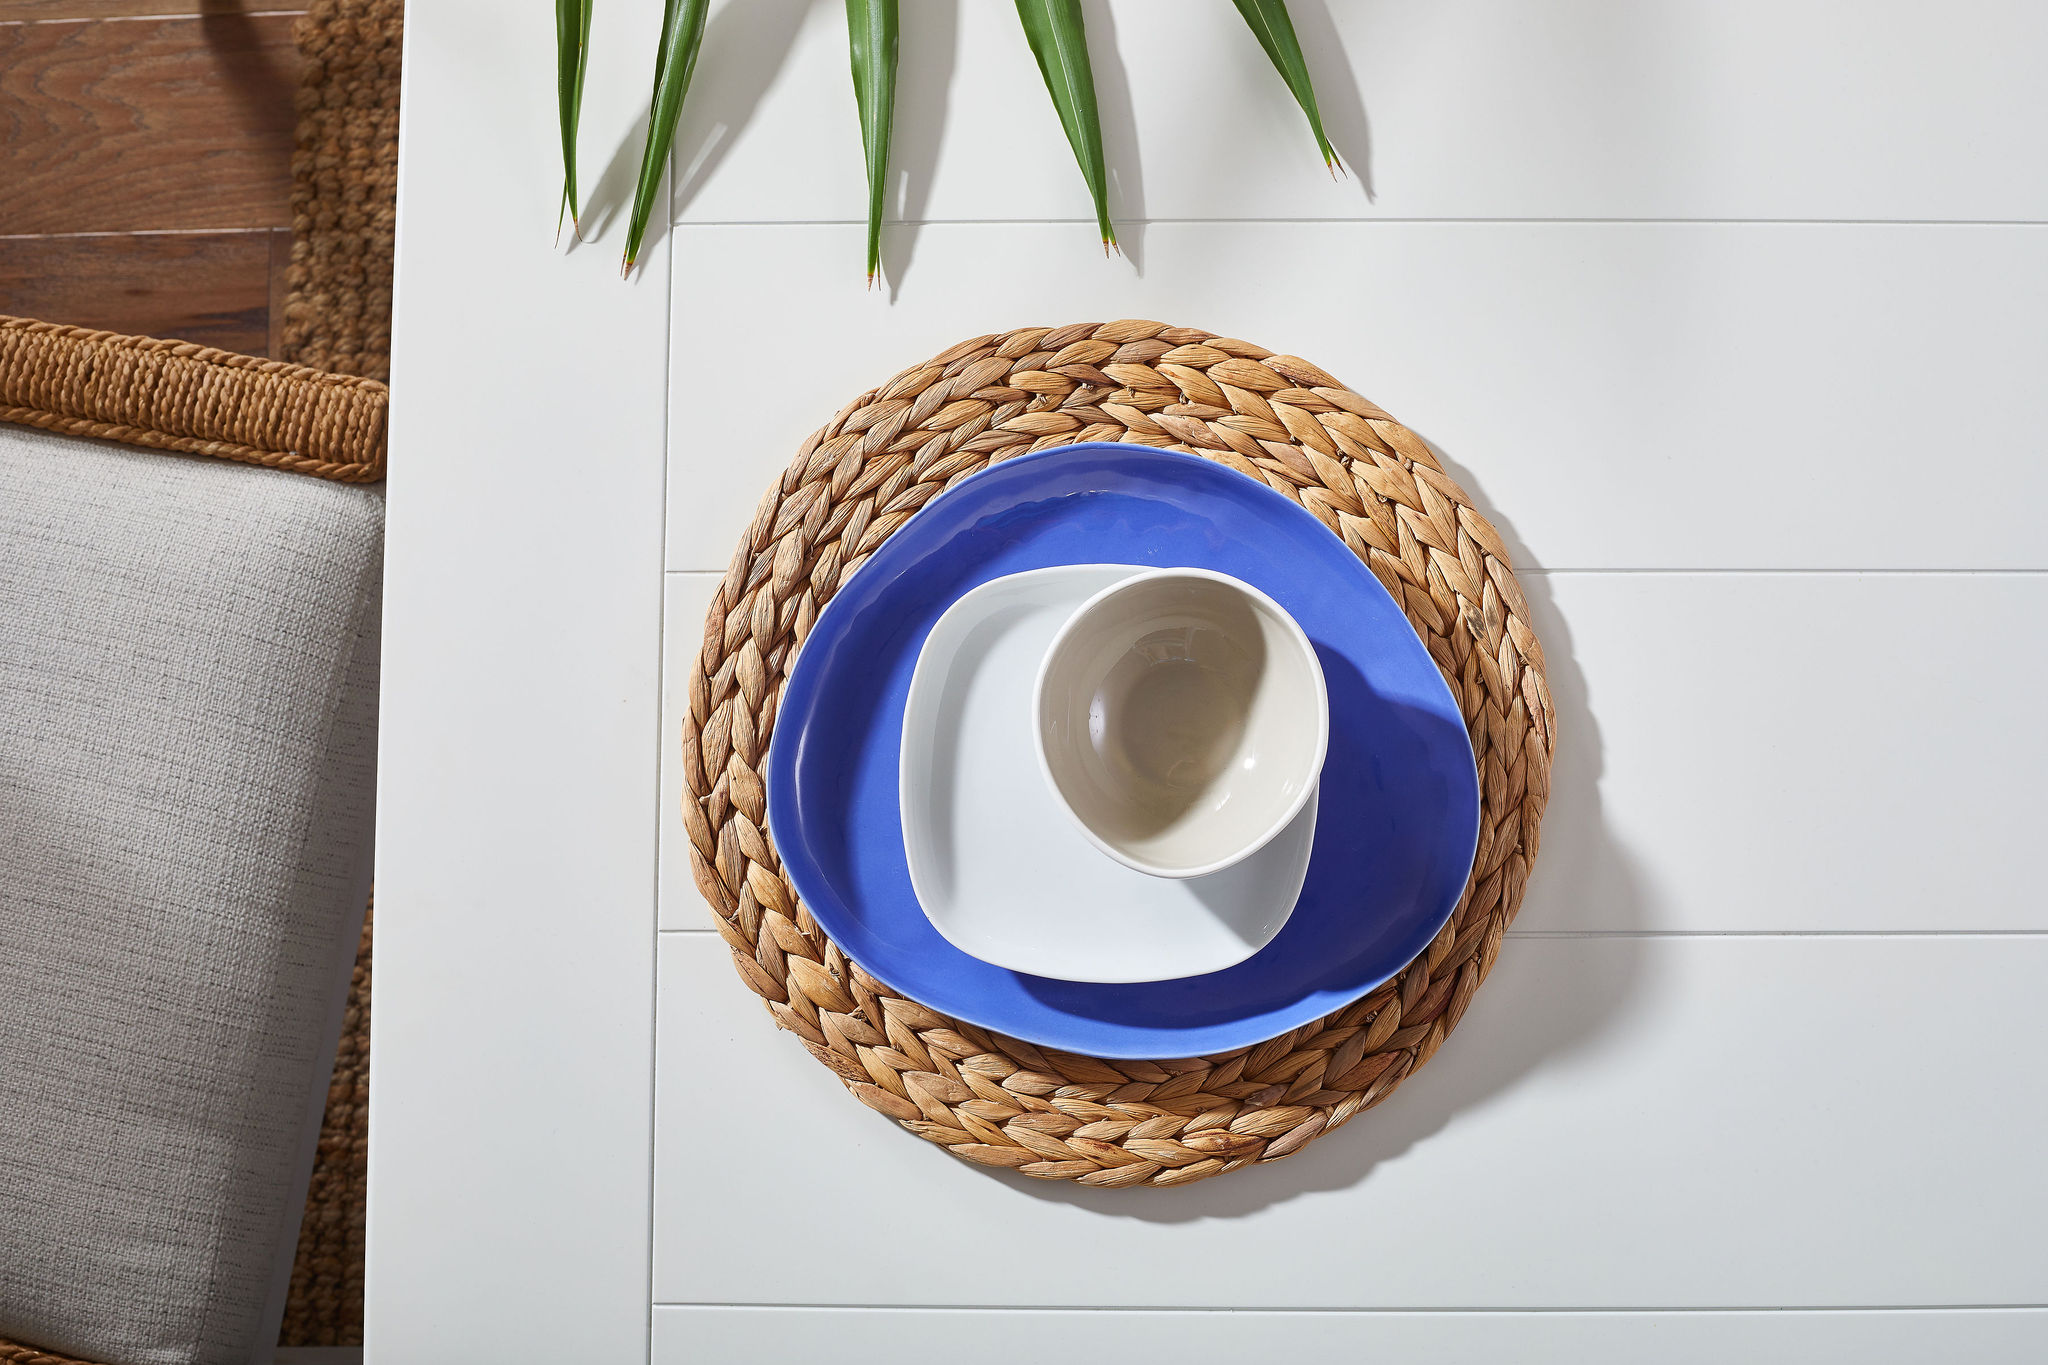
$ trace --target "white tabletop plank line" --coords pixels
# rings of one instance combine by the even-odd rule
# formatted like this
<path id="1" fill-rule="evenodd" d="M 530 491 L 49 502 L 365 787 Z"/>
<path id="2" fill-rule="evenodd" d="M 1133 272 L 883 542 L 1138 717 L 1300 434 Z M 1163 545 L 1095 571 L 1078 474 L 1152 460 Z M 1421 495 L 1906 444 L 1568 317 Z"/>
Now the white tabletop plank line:
<path id="1" fill-rule="evenodd" d="M 1509 928 L 1505 938 L 1539 940 L 1601 940 L 1632 939 L 1652 940 L 1685 939 L 1855 941 L 1870 940 L 2007 940 L 2022 941 L 2048 938 L 2048 930 L 2026 931 L 1924 931 L 1902 930 L 1842 931 L 1688 930 L 1604 930 L 1558 931 Z M 660 935 L 716 935 L 716 928 L 688 924 L 658 929 Z"/>
<path id="2" fill-rule="evenodd" d="M 666 234 L 656 233 L 633 282 L 617 279 L 617 238 L 567 251 L 556 246 L 556 147 L 551 90 L 554 26 L 544 9 L 471 0 L 419 0 L 408 6 L 401 147 L 381 736 L 366 1335 L 372 1365 L 431 1360 L 645 1361 L 648 1347 L 661 562 L 669 285 Z M 604 43 L 593 54 L 583 128 L 592 159 L 633 141 L 646 97 L 641 53 Z M 630 0 L 617 17 L 658 23 L 658 6 Z"/>
<path id="3" fill-rule="evenodd" d="M 700 934 L 663 936 L 655 1294 L 664 1303 L 1484 1308 L 2038 1304 L 2048 1300 L 2048 1265 L 2029 1251 L 2048 1208 L 2048 1176 L 2031 1157 L 2048 1135 L 2048 1075 L 2025 1061 L 2025 1044 L 2048 1028 L 2048 942 L 1934 940 L 1531 940 L 1513 944 L 1439 1056 L 1388 1102 L 1288 1160 L 1173 1193 L 1087 1191 L 995 1174 L 949 1158 L 853 1102 L 732 976 L 723 944 Z M 875 1240 L 729 1237 L 765 1188 L 800 1188 L 807 1226 L 887 1230 Z M 747 1095 L 746 1143 L 701 1120 L 701 1095 Z M 1969 1001 L 1969 1040 L 1927 1025 L 1924 1001 Z M 1000 1262 L 962 1253 L 962 1229 L 1002 1242 Z"/>
<path id="4" fill-rule="evenodd" d="M 1356 220 L 1301 216 L 1250 215 L 1226 216 L 1118 218 L 1116 227 L 1208 224 L 1227 225 L 1293 226 L 1347 222 L 1389 225 L 1524 226 L 1721 226 L 1885 228 L 1891 227 L 2000 228 L 2048 227 L 2048 219 L 1847 218 L 1585 217 L 1442 217 L 1382 215 Z M 847 216 L 820 219 L 686 220 L 675 224 L 673 231 L 684 235 L 707 228 L 753 228 L 764 229 L 863 226 L 865 217 Z M 890 221 L 889 226 L 932 227 L 955 226 L 1053 226 L 1094 225 L 1093 213 L 1068 217 L 921 218 L 908 223 Z"/>
<path id="5" fill-rule="evenodd" d="M 1943 568 L 1825 569 L 1803 568 L 1743 568 L 1560 569 L 1519 566 L 1515 570 L 1518 578 L 1592 577 L 1597 576 L 1724 578 L 1802 577 L 1807 578 L 1911 578 L 2024 579 L 2048 576 L 2048 569 L 1947 569 Z M 723 577 L 722 573 L 703 570 L 669 569 L 664 571 L 671 581 L 703 583 L 707 591 Z"/>
<path id="6" fill-rule="evenodd" d="M 1273 1320 L 1316 1318 L 1361 1319 L 1476 1317 L 1534 1318 L 1548 1315 L 1623 1318 L 1652 1317 L 1704 1318 L 1752 1315 L 1821 1316 L 1860 1315 L 2036 1314 L 2048 1311 L 2048 1302 L 2009 1303 L 1795 1305 L 1651 1306 L 1621 1308 L 1570 1304 L 1541 1306 L 1461 1306 L 1453 1309 L 1401 1307 L 1269 1307 L 1067 1304 L 1020 1306 L 1002 1303 L 933 1305 L 914 1303 L 775 1303 L 664 1301 L 655 1305 L 657 1313 L 669 1310 L 726 1310 L 760 1316 L 783 1311 L 851 1317 L 862 1314 L 889 1315 L 1014 1315 L 1023 1320 L 1070 1315 L 1168 1315 L 1195 1320 L 1243 1314 Z"/>
<path id="7" fill-rule="evenodd" d="M 1629 1365 L 1654 1359 L 1660 1365 L 1805 1365 L 1818 1360 L 1854 1360 L 1860 1365 L 1919 1365 L 1932 1360 L 1966 1360 L 1978 1365 L 2034 1365 L 2048 1349 L 2048 1313 L 2037 1309 L 1610 1312 L 1578 1310 L 1462 1313 L 971 1309 L 753 1308 L 741 1306 L 663 1306 L 655 1314 L 655 1365 L 797 1365 L 826 1358 L 852 1365 L 894 1365 L 909 1359 L 970 1359 L 990 1365 L 1034 1365 L 1055 1350 L 1137 1361 L 1159 1358 L 1164 1349 L 1178 1365 L 1239 1365 L 1249 1359 L 1399 1359 L 1441 1365 Z"/>
<path id="8" fill-rule="evenodd" d="M 1335 181 L 1324 172 L 1303 119 L 1247 30 L 1227 14 L 1189 22 L 1187 0 L 1121 0 L 1087 7 L 1114 213 L 1120 222 L 1244 218 L 1249 210 L 1278 218 L 1543 219 L 2042 220 L 2048 213 L 2048 102 L 2034 57 L 2048 47 L 2048 13 L 1999 0 L 1637 0 L 1625 6 L 1591 0 L 1350 0 L 1296 11 L 1326 124 L 1353 174 Z M 867 194 L 838 8 L 752 0 L 715 11 L 677 141 L 683 219 L 722 222 L 864 220 Z M 1093 220 L 1086 194 L 1009 6 L 914 0 L 904 8 L 889 216 L 909 220 Z"/>
<path id="9" fill-rule="evenodd" d="M 1518 567 L 1516 571 L 1518 578 L 1613 576 L 1652 577 L 1793 577 L 1898 578 L 2015 579 L 2038 578 L 2048 573 L 2042 569 L 1988 569 L 1921 567 L 1867 568 L 1810 568 L 1788 567 L 1722 568 L 1711 567 L 1609 568 L 1555 569 L 1538 566 Z"/>
<path id="10" fill-rule="evenodd" d="M 2021 934 L 2048 932 L 2048 908 L 2017 849 L 2032 846 L 2036 774 L 2048 767 L 2048 716 L 1997 704 L 2002 679 L 2048 675 L 2048 634 L 2011 628 L 2013 622 L 2048 620 L 2048 576 L 2033 574 L 1555 574 L 1525 579 L 1534 624 L 1545 645 L 1561 735 L 1540 857 L 1515 932 L 1522 936 Z M 680 824 L 680 703 L 716 574 L 668 575 L 673 642 L 665 684 L 662 928 L 708 928 L 707 912 L 689 876 Z"/>
<path id="11" fill-rule="evenodd" d="M 1191 323 L 1307 357 L 1417 429 L 1493 517 L 1519 567 L 1566 569 L 2048 569 L 2034 508 L 2048 503 L 2048 463 L 2036 457 L 2048 419 L 2048 232 L 2035 228 L 1503 224 L 1183 223 L 1131 233 L 1132 261 L 1102 261 L 1078 228 L 996 225 L 922 227 L 890 296 L 861 288 L 859 228 L 695 228 L 675 270 L 677 316 L 719 318 L 719 326 L 678 330 L 672 388 L 693 414 L 674 446 L 667 568 L 721 571 L 759 496 L 811 432 L 853 396 L 964 337 L 1014 326 L 1131 316 Z"/>

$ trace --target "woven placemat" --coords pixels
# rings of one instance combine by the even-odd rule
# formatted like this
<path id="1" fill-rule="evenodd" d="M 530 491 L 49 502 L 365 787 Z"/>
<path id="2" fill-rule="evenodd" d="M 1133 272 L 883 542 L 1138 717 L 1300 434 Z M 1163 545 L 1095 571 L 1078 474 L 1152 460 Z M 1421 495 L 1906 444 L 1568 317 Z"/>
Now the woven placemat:
<path id="1" fill-rule="evenodd" d="M 711 603 L 701 652 L 688 676 L 683 751 L 691 867 L 743 980 L 860 1101 L 964 1160 L 1092 1186 L 1176 1186 L 1287 1155 L 1380 1101 L 1436 1052 L 1492 965 L 1534 860 L 1556 734 L 1540 647 L 1500 537 L 1414 433 L 1310 363 L 1196 329 L 1133 320 L 1018 330 L 967 340 L 859 397 L 806 443 L 762 501 Z M 788 664 L 826 602 L 877 546 L 948 485 L 1006 457 L 1080 441 L 1127 441 L 1195 453 L 1228 465 L 1308 507 L 1369 566 L 1403 607 L 1461 705 L 1478 763 L 1483 812 L 1473 875 L 1445 930 L 1394 981 L 1333 1015 L 1252 1048 L 1205 1057 L 1130 1063 L 1063 1054 L 979 1029 L 894 994 L 843 955 L 805 911 L 772 846 L 761 773 Z"/>

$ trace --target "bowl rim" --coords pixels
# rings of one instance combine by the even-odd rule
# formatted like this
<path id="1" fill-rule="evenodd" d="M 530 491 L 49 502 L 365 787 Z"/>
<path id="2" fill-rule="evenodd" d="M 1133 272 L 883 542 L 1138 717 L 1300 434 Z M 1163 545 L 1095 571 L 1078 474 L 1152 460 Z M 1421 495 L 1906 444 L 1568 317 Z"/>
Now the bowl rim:
<path id="1" fill-rule="evenodd" d="M 1094 847 L 1121 864 L 1152 876 L 1188 880 L 1212 874 L 1238 864 L 1265 846 L 1287 828 L 1316 795 L 1327 754 L 1330 726 L 1327 684 L 1315 647 L 1294 617 L 1261 589 L 1232 575 L 1213 570 L 1191 567 L 1150 568 L 1104 587 L 1078 605 L 1056 633 L 1039 661 L 1032 689 L 1032 735 L 1039 770 L 1060 809 Z M 1203 579 L 1221 583 L 1251 599 L 1265 616 L 1278 623 L 1307 663 L 1314 681 L 1316 734 L 1308 780 L 1276 820 L 1255 837 L 1224 856 L 1196 865 L 1157 863 L 1136 856 L 1109 843 L 1084 821 L 1060 788 L 1048 756 L 1043 718 L 1047 677 L 1078 625 L 1108 599 L 1163 579 Z"/>

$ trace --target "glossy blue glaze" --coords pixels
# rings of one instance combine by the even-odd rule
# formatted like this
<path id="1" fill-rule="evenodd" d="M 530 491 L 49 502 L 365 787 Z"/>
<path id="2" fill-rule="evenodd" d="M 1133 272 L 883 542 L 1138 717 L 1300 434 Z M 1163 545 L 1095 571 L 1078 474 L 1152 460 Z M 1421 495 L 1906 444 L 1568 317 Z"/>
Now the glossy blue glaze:
<path id="1" fill-rule="evenodd" d="M 1223 466 L 1192 456 L 1131 445 L 1088 444 L 1050 450 L 996 464 L 936 498 L 884 543 L 825 607 L 794 664 L 773 731 L 766 778 L 770 826 L 789 875 L 816 921 L 866 971 L 908 997 L 971 1022 L 1042 1045 L 1110 1058 L 1170 1058 L 1218 1052 L 1262 1041 L 1344 1006 L 1387 980 L 1431 942 L 1460 897 L 1477 843 L 1479 795 L 1470 742 L 1447 686 L 1401 611 L 1362 563 L 1303 507 Z M 922 642 L 939 615 L 965 591 L 1002 575 L 1056 564 L 1109 562 L 1218 569 L 1262 588 L 1293 615 L 1316 646 L 1328 685 L 1332 726 L 1313 856 L 1299 906 L 1281 934 L 1259 954 L 1223 972 L 1169 981 L 1110 985 L 1074 983 L 1016 973 L 961 953 L 934 930 L 913 900 L 898 810 L 898 755 L 906 692 Z"/>

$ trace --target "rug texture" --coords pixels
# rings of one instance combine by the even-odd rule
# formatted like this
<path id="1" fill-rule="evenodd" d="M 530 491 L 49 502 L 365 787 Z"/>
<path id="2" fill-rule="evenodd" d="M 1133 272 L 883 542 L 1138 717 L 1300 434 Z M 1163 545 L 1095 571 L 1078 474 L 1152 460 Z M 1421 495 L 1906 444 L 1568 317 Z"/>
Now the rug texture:
<path id="1" fill-rule="evenodd" d="M 294 172 L 293 243 L 283 333 L 283 358 L 318 369 L 385 380 L 389 373 L 403 0 L 314 0 L 295 32 L 302 62 Z M 365 922 L 280 1337 L 287 1346 L 356 1346 L 362 1341 L 372 923 Z"/>
<path id="2" fill-rule="evenodd" d="M 403 0 L 313 0 L 294 32 L 302 59 L 294 162 L 293 239 L 280 359 L 336 374 L 385 380 L 389 372 Z M 279 1342 L 287 1346 L 361 1345 L 367 1145 L 368 1047 L 372 925 L 364 922 Z M 137 431 L 169 430 L 159 414 L 147 422 L 124 414 L 110 425 L 105 413 L 72 413 L 61 374 L 34 391 L 50 390 L 33 415 L 8 414 L 12 421 L 288 468 L 292 459 L 271 454 L 236 431 L 172 432 L 173 439 L 138 439 Z M 88 1365 L 28 1346 L 0 1339 L 0 1365 Z M 191 347 L 144 341 L 140 348 L 184 364 Z M 374 466 L 355 478 L 382 477 L 381 407 Z"/>
<path id="3" fill-rule="evenodd" d="M 280 358 L 325 371 L 385 379 L 389 371 L 402 23 L 402 0 L 315 0 L 294 31 L 301 59 L 293 193 L 293 241 Z"/>

